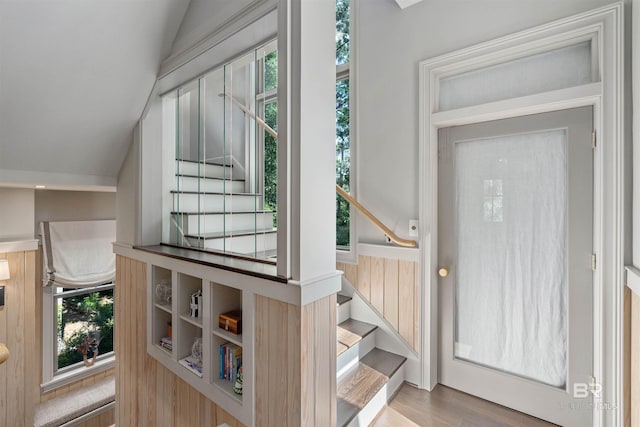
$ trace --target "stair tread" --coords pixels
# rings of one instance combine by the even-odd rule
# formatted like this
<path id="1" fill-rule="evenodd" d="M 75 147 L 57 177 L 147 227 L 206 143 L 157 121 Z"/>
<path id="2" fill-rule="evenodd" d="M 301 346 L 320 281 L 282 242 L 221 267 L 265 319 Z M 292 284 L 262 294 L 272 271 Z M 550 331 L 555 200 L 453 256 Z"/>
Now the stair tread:
<path id="1" fill-rule="evenodd" d="M 218 232 L 206 233 L 199 236 L 195 235 L 185 235 L 185 237 L 200 239 L 217 239 L 231 237 L 237 237 L 248 236 L 256 234 L 267 234 L 276 233 L 278 229 L 272 228 L 268 229 L 248 230 L 242 230 L 234 232 Z"/>
<path id="2" fill-rule="evenodd" d="M 276 213 L 276 211 L 268 210 L 259 210 L 255 211 L 226 211 L 228 212 L 221 211 L 217 211 L 195 212 L 180 212 L 172 211 L 171 214 L 174 215 L 224 215 L 247 214 L 261 214 Z"/>
<path id="3" fill-rule="evenodd" d="M 348 424 L 367 404 L 398 370 L 407 358 L 375 348 L 370 352 L 352 369 L 340 378 L 337 385 L 337 425 L 342 427 Z"/>
<path id="4" fill-rule="evenodd" d="M 376 329 L 378 326 L 352 319 L 348 319 L 337 326 L 337 339 L 339 343 L 341 343 L 349 348 L 356 344 Z"/>
<path id="5" fill-rule="evenodd" d="M 253 196 L 257 197 L 262 195 L 258 193 L 247 193 L 237 192 L 233 193 L 213 192 L 205 192 L 189 191 L 185 191 L 171 190 L 172 195 L 173 194 L 180 194 L 213 195 L 217 195 L 240 196 Z"/>
<path id="6" fill-rule="evenodd" d="M 179 173 L 175 175 L 176 177 L 189 178 L 195 178 L 211 180 L 226 181 L 245 181 L 245 179 L 243 178 L 235 178 L 231 177 L 225 178 L 209 177 L 200 175 L 184 174 L 179 174 Z"/>
<path id="7" fill-rule="evenodd" d="M 182 159 L 176 158 L 176 161 L 180 161 L 189 163 L 210 165 L 217 166 L 233 168 L 233 164 L 227 164 L 218 162 L 210 161 L 199 161 Z"/>
<path id="8" fill-rule="evenodd" d="M 352 300 L 352 297 L 344 295 L 338 294 L 337 295 L 337 305 L 339 306 L 348 302 Z"/>
<path id="9" fill-rule="evenodd" d="M 375 348 L 361 359 L 360 363 L 363 363 L 381 373 L 389 378 L 393 376 L 397 371 L 405 362 L 407 359 L 406 357 L 377 348 Z"/>
<path id="10" fill-rule="evenodd" d="M 337 342 L 337 356 L 338 356 L 345 352 L 349 347 L 339 342 Z"/>
<path id="11" fill-rule="evenodd" d="M 250 253 L 253 257 L 261 259 L 275 259 L 277 256 L 277 249 L 271 249 L 273 250 L 268 250 L 253 252 Z"/>

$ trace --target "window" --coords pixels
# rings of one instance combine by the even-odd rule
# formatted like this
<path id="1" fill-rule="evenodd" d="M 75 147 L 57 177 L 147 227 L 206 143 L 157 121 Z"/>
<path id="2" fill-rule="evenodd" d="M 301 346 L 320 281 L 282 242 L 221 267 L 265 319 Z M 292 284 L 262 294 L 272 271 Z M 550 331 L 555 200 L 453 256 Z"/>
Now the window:
<path id="1" fill-rule="evenodd" d="M 484 201 L 483 205 L 484 217 L 484 222 L 503 222 L 503 187 L 501 179 L 487 179 L 483 181 Z"/>
<path id="2" fill-rule="evenodd" d="M 277 41 L 274 40 L 258 51 L 257 72 L 257 106 L 258 116 L 264 120 L 267 125 L 277 132 L 277 114 L 278 110 L 277 93 L 277 66 L 278 62 L 277 49 Z M 263 205 L 265 210 L 274 212 L 272 227 L 277 228 L 277 139 L 262 128 L 258 128 L 258 137 L 259 145 L 258 154 L 264 158 L 264 172 L 261 184 L 263 188 Z"/>
<path id="3" fill-rule="evenodd" d="M 350 0 L 336 0 L 336 7 L 336 183 L 346 191 L 350 193 L 351 183 L 350 107 Z M 351 245 L 351 236 L 352 232 L 351 221 L 351 208 L 348 202 L 340 196 L 336 196 L 336 245 L 338 250 L 349 250 Z"/>
<path id="4" fill-rule="evenodd" d="M 46 391 L 107 369 L 113 366 L 114 356 L 114 283 L 85 288 L 66 288 L 51 286 L 44 288 L 43 309 L 44 314 L 43 331 L 43 387 Z"/>
<path id="5" fill-rule="evenodd" d="M 166 186 L 171 189 L 165 193 L 163 221 L 163 242 L 179 246 L 196 248 L 268 261 L 277 265 L 277 130 L 277 42 L 273 40 L 246 53 L 163 96 L 164 121 L 163 126 L 167 147 L 163 154 L 166 164 L 173 163 L 175 180 Z"/>

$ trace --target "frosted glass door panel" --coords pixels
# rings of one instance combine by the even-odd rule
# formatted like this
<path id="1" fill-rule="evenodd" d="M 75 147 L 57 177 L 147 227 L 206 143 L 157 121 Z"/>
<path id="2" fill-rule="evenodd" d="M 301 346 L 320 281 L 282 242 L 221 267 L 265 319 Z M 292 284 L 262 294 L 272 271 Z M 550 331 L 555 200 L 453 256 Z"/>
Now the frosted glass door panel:
<path id="1" fill-rule="evenodd" d="M 487 103 L 587 84 L 593 82 L 591 42 L 589 41 L 508 62 L 487 67 L 448 77 L 442 78 L 439 83 L 439 111 L 443 111 Z"/>
<path id="2" fill-rule="evenodd" d="M 455 301 L 455 357 L 557 387 L 564 387 L 566 381 L 567 329 L 566 287 L 567 281 L 567 138 L 565 129 L 488 139 L 460 142 L 455 145 L 456 237 L 457 259 Z"/>

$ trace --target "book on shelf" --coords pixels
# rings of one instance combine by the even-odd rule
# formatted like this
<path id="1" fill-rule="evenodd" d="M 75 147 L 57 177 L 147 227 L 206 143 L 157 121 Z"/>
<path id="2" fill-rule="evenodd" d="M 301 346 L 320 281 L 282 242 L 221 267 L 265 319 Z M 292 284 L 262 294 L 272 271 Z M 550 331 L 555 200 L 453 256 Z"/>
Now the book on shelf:
<path id="1" fill-rule="evenodd" d="M 188 356 L 184 358 L 179 360 L 179 363 L 184 366 L 188 368 L 193 372 L 200 377 L 203 377 L 202 366 L 197 363 L 195 359 L 191 356 Z"/>
<path id="2" fill-rule="evenodd" d="M 160 343 L 159 345 L 163 348 L 169 351 L 172 351 L 172 339 L 168 337 L 163 337 L 162 339 L 161 337 Z"/>
<path id="3" fill-rule="evenodd" d="M 220 355 L 219 378 L 225 380 L 232 382 L 236 381 L 238 370 L 242 364 L 242 347 L 236 344 L 225 342 L 220 347 Z"/>

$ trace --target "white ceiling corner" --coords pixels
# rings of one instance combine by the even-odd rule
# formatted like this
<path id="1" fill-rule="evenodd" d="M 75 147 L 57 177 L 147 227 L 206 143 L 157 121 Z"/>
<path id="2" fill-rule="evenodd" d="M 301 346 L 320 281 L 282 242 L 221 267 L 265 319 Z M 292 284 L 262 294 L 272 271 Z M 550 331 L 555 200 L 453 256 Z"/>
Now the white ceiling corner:
<path id="1" fill-rule="evenodd" d="M 0 178 L 0 182 L 18 184 L 49 176 L 69 186 L 87 184 L 87 177 L 96 177 L 92 185 L 110 185 L 114 182 L 131 141 L 135 124 L 139 119 L 156 78 L 160 63 L 168 55 L 190 0 L 147 0 L 125 1 L 95 0 L 41 0 L 19 1 L 0 0 Z"/>
<path id="2" fill-rule="evenodd" d="M 403 9 L 404 9 L 418 3 L 422 1 L 423 0 L 395 0 L 395 1 L 400 8 Z"/>

